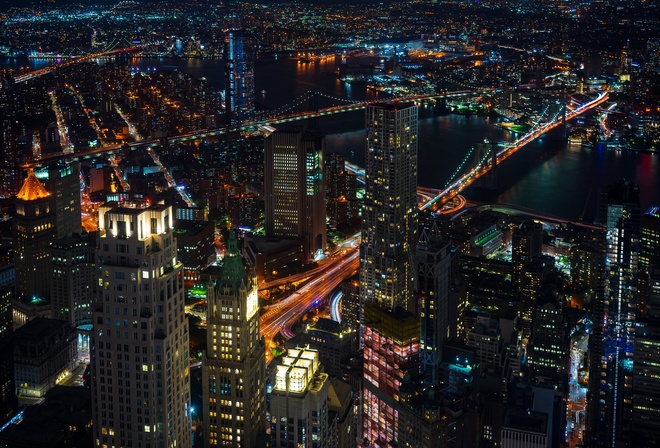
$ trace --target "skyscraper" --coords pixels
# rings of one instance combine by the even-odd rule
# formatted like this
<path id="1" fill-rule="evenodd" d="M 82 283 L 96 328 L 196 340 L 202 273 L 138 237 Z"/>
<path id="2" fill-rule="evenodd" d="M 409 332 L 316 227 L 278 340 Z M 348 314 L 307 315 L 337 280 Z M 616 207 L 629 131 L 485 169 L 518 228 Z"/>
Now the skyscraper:
<path id="1" fill-rule="evenodd" d="M 95 446 L 127 446 L 147 448 L 168 447 L 186 448 L 191 446 L 188 321 L 184 312 L 183 265 L 177 258 L 176 243 L 173 233 L 173 213 L 170 206 L 127 203 L 110 203 L 99 208 L 99 240 L 97 254 L 98 294 L 93 315 L 94 329 L 90 344 L 91 383 Z"/>
<path id="2" fill-rule="evenodd" d="M 53 242 L 50 248 L 51 256 L 51 288 L 52 318 L 66 320 L 75 328 L 84 325 L 92 324 L 92 309 L 94 280 L 96 276 L 95 254 L 96 242 L 95 234 L 85 234 L 84 236 L 76 235 L 61 238 Z"/>
<path id="3" fill-rule="evenodd" d="M 419 353 L 420 321 L 410 310 L 416 312 L 415 290 L 417 266 L 416 250 L 417 242 L 417 151 L 418 111 L 415 105 L 368 105 L 366 112 L 365 196 L 362 217 L 362 243 L 360 249 L 360 295 L 364 336 L 363 425 L 363 440 L 374 446 L 388 446 L 398 440 L 399 389 L 407 372 L 418 369 Z"/>
<path id="4" fill-rule="evenodd" d="M 373 302 L 387 309 L 393 309 L 399 306 L 409 310 L 416 310 L 414 300 L 416 260 L 415 256 L 417 225 L 417 155 L 418 109 L 413 105 L 388 104 L 390 105 L 368 105 L 366 112 L 365 194 L 362 215 L 362 243 L 360 249 L 360 269 L 361 299 L 366 302 Z"/>
<path id="5" fill-rule="evenodd" d="M 258 291 L 256 273 L 247 271 L 238 249 L 235 233 L 231 231 L 222 269 L 217 279 L 209 285 L 207 296 L 207 349 L 202 368 L 203 409 L 205 446 L 212 447 L 254 448 L 258 437 L 266 432 L 265 377 L 265 346 L 259 335 Z"/>
<path id="6" fill-rule="evenodd" d="M 34 297 L 45 298 L 50 297 L 50 281 L 49 268 L 50 264 L 49 247 L 56 236 L 56 218 L 53 198 L 36 177 L 31 169 L 16 198 L 16 211 L 14 217 L 13 243 L 14 247 L 14 260 L 16 276 L 16 298 L 26 297 L 30 298 Z"/>
<path id="7" fill-rule="evenodd" d="M 418 268 L 418 284 L 420 296 L 420 308 L 421 330 L 420 340 L 422 368 L 426 379 L 430 384 L 438 384 L 443 343 L 448 338 L 449 316 L 448 306 L 450 286 L 450 271 L 452 259 L 456 254 L 452 249 L 452 245 L 440 238 L 440 232 L 434 221 L 432 228 L 423 231 L 417 246 Z"/>
<path id="8" fill-rule="evenodd" d="M 637 312 L 638 317 L 647 315 L 649 304 L 649 297 L 650 291 L 649 280 L 651 266 L 656 265 L 660 265 L 660 206 L 652 206 L 641 217 L 641 230 L 638 281 L 639 283 L 639 288 Z"/>
<path id="9" fill-rule="evenodd" d="M 254 62 L 256 53 L 251 40 L 243 30 L 228 30 L 225 36 L 224 49 L 225 77 L 225 109 L 228 116 L 228 123 L 235 124 L 253 118 L 254 114 Z"/>
<path id="10" fill-rule="evenodd" d="M 82 232 L 81 217 L 80 174 L 77 162 L 69 163 L 57 162 L 35 170 L 35 176 L 43 183 L 45 188 L 52 196 L 54 208 L 56 216 L 56 226 L 57 238 L 61 238 Z"/>
<path id="11" fill-rule="evenodd" d="M 326 240 L 326 214 L 324 169 L 325 155 L 325 140 L 322 135 L 305 131 L 301 128 L 290 128 L 274 132 L 265 142 L 265 186 L 266 236 L 270 237 L 302 239 L 307 260 L 313 259 L 317 252 L 325 250 Z"/>
<path id="12" fill-rule="evenodd" d="M 603 319 L 594 312 L 594 327 L 604 325 L 603 334 L 603 350 L 601 360 L 592 357 L 591 362 L 599 363 L 602 367 L 604 386 L 600 390 L 600 418 L 602 425 L 592 435 L 606 446 L 614 446 L 617 442 L 629 440 L 631 419 L 624 418 L 632 412 L 632 387 L 637 288 L 638 284 L 637 275 L 640 235 L 640 220 L 639 187 L 627 181 L 621 181 L 616 184 L 610 185 L 603 193 L 600 206 L 600 219 L 606 226 L 605 305 L 607 319 Z M 601 387 L 594 383 L 602 375 L 592 376 L 590 371 L 591 387 Z M 598 337 L 595 331 L 591 337 Z M 595 399 L 599 396 L 589 397 Z"/>

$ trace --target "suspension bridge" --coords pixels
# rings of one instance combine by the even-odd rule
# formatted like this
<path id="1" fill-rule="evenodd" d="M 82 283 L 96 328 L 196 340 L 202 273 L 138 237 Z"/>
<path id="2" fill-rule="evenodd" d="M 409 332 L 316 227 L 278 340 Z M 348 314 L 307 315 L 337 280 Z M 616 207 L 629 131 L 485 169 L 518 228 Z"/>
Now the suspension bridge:
<path id="1" fill-rule="evenodd" d="M 308 91 L 290 103 L 264 114 L 253 120 L 215 129 L 206 129 L 175 136 L 156 139 L 145 139 L 122 145 L 112 145 L 93 148 L 71 154 L 58 153 L 49 155 L 30 164 L 32 166 L 51 161 L 70 158 L 84 159 L 106 154 L 111 154 L 121 150 L 145 149 L 150 150 L 157 147 L 216 137 L 231 132 L 239 132 L 243 130 L 265 128 L 278 124 L 316 118 L 365 109 L 368 105 L 402 102 L 422 102 L 431 100 L 477 96 L 487 93 L 488 89 L 476 90 L 467 90 L 396 97 L 370 101 L 341 98 L 317 91 Z M 511 143 L 493 144 L 486 142 L 474 145 L 467 153 L 450 178 L 442 189 L 421 188 L 420 193 L 420 209 L 441 212 L 443 207 L 469 185 L 490 171 L 497 165 L 533 140 L 571 119 L 603 104 L 608 98 L 608 93 L 602 92 L 594 99 L 585 103 L 569 103 L 570 113 L 564 108 L 549 117 L 547 106 L 537 118 L 528 132 Z M 318 106 L 320 99 L 330 101 L 332 105 L 314 110 L 308 109 Z M 457 203 L 465 202 L 459 197 Z M 111 51 L 127 51 L 124 49 Z"/>

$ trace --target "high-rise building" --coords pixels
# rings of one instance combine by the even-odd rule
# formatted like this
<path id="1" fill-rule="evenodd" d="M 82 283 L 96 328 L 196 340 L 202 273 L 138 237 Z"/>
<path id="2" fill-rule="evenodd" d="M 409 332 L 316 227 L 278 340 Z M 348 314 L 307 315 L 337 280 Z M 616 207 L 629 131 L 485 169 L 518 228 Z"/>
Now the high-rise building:
<path id="1" fill-rule="evenodd" d="M 373 303 L 365 303 L 364 308 L 364 374 L 362 395 L 363 411 L 362 437 L 367 446 L 378 447 L 388 447 L 397 442 L 399 432 L 400 390 L 406 375 L 419 370 L 419 349 L 420 321 L 418 317 L 401 308 L 386 310 Z"/>
<path id="2" fill-rule="evenodd" d="M 257 275 L 245 265 L 239 252 L 235 232 L 230 232 L 228 247 L 221 270 L 216 279 L 209 284 L 207 295 L 207 349 L 202 368 L 204 438 L 206 447 L 220 447 L 253 448 L 257 446 L 257 438 L 266 433 L 265 372 L 265 344 L 260 338 Z"/>
<path id="3" fill-rule="evenodd" d="M 633 381 L 633 387 L 632 442 L 637 446 L 656 446 L 660 440 L 660 302 L 660 266 L 653 266 L 650 273 L 649 286 L 649 313 L 636 327 Z"/>
<path id="4" fill-rule="evenodd" d="M 12 300 L 14 293 L 14 265 L 0 266 L 0 425 L 11 417 L 17 406 L 17 401 L 14 384 L 14 371 L 12 337 L 13 332 L 12 313 Z"/>
<path id="5" fill-rule="evenodd" d="M 420 320 L 411 312 L 416 312 L 417 232 L 417 155 L 418 109 L 412 104 L 368 105 L 366 112 L 365 192 L 362 216 L 362 242 L 360 248 L 360 283 L 361 317 L 364 351 L 364 375 L 362 395 L 363 414 L 362 439 L 374 446 L 388 446 L 398 439 L 399 389 L 407 372 L 419 367 Z"/>
<path id="6" fill-rule="evenodd" d="M 612 446 L 629 438 L 631 420 L 624 417 L 632 412 L 632 385 L 637 288 L 638 284 L 637 274 L 640 236 L 640 224 L 639 187 L 627 181 L 621 181 L 616 184 L 610 185 L 603 193 L 600 206 L 600 221 L 606 224 L 605 306 L 606 310 L 601 324 L 600 317 L 595 314 L 594 327 L 604 325 L 603 343 L 603 352 L 600 361 L 602 368 L 601 374 L 597 376 L 590 375 L 590 379 L 603 377 L 604 385 L 600 390 L 600 427 L 590 435 L 606 446 Z M 599 362 L 597 358 L 590 362 Z M 589 386 L 596 387 L 597 383 Z"/>
<path id="7" fill-rule="evenodd" d="M 420 296 L 420 313 L 421 325 L 420 346 L 422 367 L 426 380 L 431 384 L 438 384 L 439 380 L 443 344 L 448 337 L 449 325 L 449 313 L 448 306 L 450 287 L 450 271 L 452 259 L 456 254 L 452 249 L 451 243 L 442 240 L 437 227 L 434 222 L 432 228 L 428 230 L 423 230 L 417 247 L 418 267 L 418 289 Z"/>
<path id="8" fill-rule="evenodd" d="M 35 170 L 35 176 L 43 183 L 46 190 L 51 194 L 56 217 L 56 226 L 57 238 L 61 238 L 75 234 L 80 234 L 82 230 L 81 214 L 80 176 L 78 163 L 65 163 L 61 162 L 48 165 L 42 168 Z"/>
<path id="9" fill-rule="evenodd" d="M 53 197 L 44 187 L 31 169 L 16 198 L 16 211 L 14 217 L 13 235 L 14 259 L 16 278 L 16 298 L 26 297 L 30 300 L 34 297 L 47 299 L 50 295 L 50 251 L 49 246 L 56 237 L 56 217 Z"/>
<path id="10" fill-rule="evenodd" d="M 256 56 L 256 51 L 249 36 L 242 30 L 228 30 L 225 36 L 224 49 L 225 77 L 225 109 L 228 116 L 228 123 L 235 124 L 253 118 L 255 109 L 254 100 L 254 63 Z"/>
<path id="11" fill-rule="evenodd" d="M 177 258 L 176 243 L 173 233 L 173 212 L 171 206 L 130 203 L 110 203 L 99 208 L 99 236 L 97 253 L 98 293 L 93 314 L 94 329 L 90 344 L 91 383 L 95 446 L 170 447 L 191 447 L 189 352 L 188 321 L 184 312 L 183 264 Z"/>
<path id="12" fill-rule="evenodd" d="M 325 148 L 325 140 L 322 135 L 305 131 L 301 128 L 290 128 L 274 132 L 265 142 L 265 215 L 266 237 L 302 239 L 307 260 L 312 260 L 318 252 L 325 250 L 326 240 L 326 215 L 324 170 Z"/>
<path id="13" fill-rule="evenodd" d="M 92 324 L 92 305 L 96 275 L 95 252 L 96 246 L 96 234 L 86 234 L 66 237 L 54 241 L 50 249 L 51 253 L 51 290 L 52 318 L 68 321 L 75 328 L 84 325 Z"/>
<path id="14" fill-rule="evenodd" d="M 564 308 L 562 298 L 545 290 L 538 299 L 532 323 L 531 337 L 526 350 L 529 365 L 533 371 L 532 377 L 538 381 L 541 376 L 541 372 L 548 371 L 559 374 L 566 371 L 568 360 L 568 345 L 566 341 L 570 338 L 566 331 Z"/>
<path id="15" fill-rule="evenodd" d="M 637 316 L 644 316 L 648 313 L 650 288 L 649 283 L 650 270 L 652 265 L 660 265 L 660 206 L 652 206 L 641 217 L 641 231 L 639 261 L 638 278 L 638 297 Z"/>
<path id="16" fill-rule="evenodd" d="M 390 104 L 386 105 L 368 105 L 366 112 L 365 193 L 362 214 L 362 241 L 360 249 L 360 269 L 361 299 L 366 302 L 374 302 L 387 309 L 393 309 L 399 306 L 409 310 L 417 310 L 414 301 L 416 261 L 415 250 L 417 243 L 417 155 L 418 107 L 413 105 Z"/>
<path id="17" fill-rule="evenodd" d="M 357 187 L 357 180 L 355 175 L 347 170 L 345 166 L 345 159 L 343 155 L 336 153 L 329 153 L 327 157 L 326 172 L 327 212 L 330 224 L 333 226 L 343 226 L 355 224 L 359 222 L 359 202 L 356 195 Z"/>
<path id="18" fill-rule="evenodd" d="M 532 260 L 536 256 L 541 255 L 542 251 L 542 224 L 533 222 L 523 222 L 519 227 L 515 228 L 512 234 L 512 260 L 514 271 L 514 275 L 515 281 L 519 279 L 524 265 Z"/>
<path id="19" fill-rule="evenodd" d="M 291 446 L 306 448 L 330 448 L 332 436 L 328 423 L 328 403 L 329 375 L 321 370 L 317 351 L 307 349 L 292 349 L 281 359 L 281 363 L 275 366 L 273 388 L 270 398 L 271 428 L 272 445 L 276 448 L 287 448 Z"/>

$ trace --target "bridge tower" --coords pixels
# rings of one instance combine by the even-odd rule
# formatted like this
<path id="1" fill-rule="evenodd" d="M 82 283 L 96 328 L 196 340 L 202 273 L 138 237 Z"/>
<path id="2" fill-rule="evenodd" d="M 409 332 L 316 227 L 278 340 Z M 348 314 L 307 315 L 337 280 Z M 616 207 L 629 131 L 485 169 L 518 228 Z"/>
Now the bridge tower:
<path id="1" fill-rule="evenodd" d="M 308 110 L 311 112 L 318 112 L 320 108 L 319 105 L 319 96 L 317 92 L 310 92 L 308 99 Z M 308 119 L 308 126 L 310 130 L 316 129 L 318 126 L 318 117 L 313 117 Z"/>
<path id="2" fill-rule="evenodd" d="M 490 143 L 488 139 L 484 139 L 484 142 L 477 142 L 474 149 L 475 165 L 482 164 L 485 169 L 487 165 L 490 172 L 483 176 L 484 180 L 482 188 L 493 190 L 497 190 L 497 180 L 496 176 L 497 156 L 496 145 Z"/>

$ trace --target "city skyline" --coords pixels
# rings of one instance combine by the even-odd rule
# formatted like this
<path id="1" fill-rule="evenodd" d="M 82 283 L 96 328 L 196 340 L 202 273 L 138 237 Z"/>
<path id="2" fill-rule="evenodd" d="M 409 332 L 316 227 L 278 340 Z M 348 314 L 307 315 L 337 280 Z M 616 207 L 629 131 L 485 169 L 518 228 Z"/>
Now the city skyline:
<path id="1" fill-rule="evenodd" d="M 660 412 L 656 408 L 658 331 L 660 123 L 660 24 L 653 4 L 620 1 L 527 3 L 506 0 L 460 3 L 446 1 L 217 3 L 202 1 L 105 2 L 93 5 L 54 3 L 0 7 L 0 270 L 0 418 L 0 444 L 28 446 L 322 448 L 631 447 L 660 445 Z"/>

